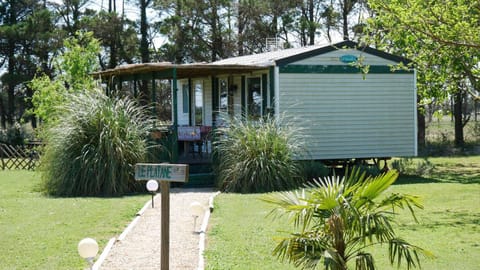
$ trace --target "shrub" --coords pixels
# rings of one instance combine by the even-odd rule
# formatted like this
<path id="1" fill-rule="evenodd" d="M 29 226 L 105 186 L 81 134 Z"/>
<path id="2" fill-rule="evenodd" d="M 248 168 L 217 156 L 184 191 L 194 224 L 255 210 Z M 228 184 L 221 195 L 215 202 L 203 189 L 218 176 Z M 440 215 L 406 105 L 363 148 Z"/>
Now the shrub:
<path id="1" fill-rule="evenodd" d="M 226 191 L 246 193 L 255 192 L 265 192 L 290 189 L 298 187 L 302 179 L 302 173 L 300 165 L 293 158 L 303 151 L 303 142 L 300 130 L 287 121 L 282 117 L 275 119 L 268 116 L 255 121 L 249 121 L 244 117 L 236 117 L 230 118 L 226 116 L 224 121 L 227 126 L 216 129 L 216 140 L 214 144 L 215 170 L 219 186 Z"/>
<path id="2" fill-rule="evenodd" d="M 121 195 L 132 190 L 134 184 L 133 175 L 135 163 L 143 160 L 146 150 L 148 133 L 151 121 L 144 115 L 144 110 L 128 99 L 113 99 L 106 96 L 99 90 L 84 94 L 70 95 L 70 101 L 62 108 L 66 111 L 59 117 L 58 121 L 47 133 L 47 143 L 45 154 L 42 158 L 44 187 L 49 194 L 61 196 L 110 196 Z"/>
<path id="3" fill-rule="evenodd" d="M 302 162 L 301 163 L 301 167 L 303 174 L 303 176 L 306 181 L 310 181 L 314 179 L 322 178 L 329 175 L 329 168 L 322 163 L 317 161 L 304 161 Z"/>
<path id="4" fill-rule="evenodd" d="M 24 128 L 17 122 L 14 123 L 14 124 L 10 126 L 5 129 L 1 129 L 0 132 L 0 142 L 3 143 L 14 145 L 23 145 L 25 142 L 25 140 L 28 135 Z"/>
<path id="5" fill-rule="evenodd" d="M 378 166 L 372 165 L 360 165 L 356 166 L 353 166 L 361 172 L 363 173 L 363 172 L 368 176 L 370 176 L 374 177 L 380 175 L 382 172 Z"/>
<path id="6" fill-rule="evenodd" d="M 434 168 L 434 166 L 427 158 L 419 160 L 415 160 L 411 158 L 401 158 L 393 161 L 391 165 L 393 169 L 397 170 L 400 174 L 405 175 L 409 175 L 426 176 L 430 175 Z"/>
<path id="7" fill-rule="evenodd" d="M 472 133 L 473 137 L 477 139 L 478 141 L 480 138 L 480 121 L 475 121 L 472 125 Z"/>

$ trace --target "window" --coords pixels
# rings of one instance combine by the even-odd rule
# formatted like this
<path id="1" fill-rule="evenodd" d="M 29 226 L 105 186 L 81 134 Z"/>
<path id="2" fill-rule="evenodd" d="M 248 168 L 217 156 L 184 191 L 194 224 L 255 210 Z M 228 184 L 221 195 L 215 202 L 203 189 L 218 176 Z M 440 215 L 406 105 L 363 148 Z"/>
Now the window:
<path id="1" fill-rule="evenodd" d="M 195 83 L 194 88 L 195 99 L 194 100 L 194 125 L 203 125 L 203 85 L 201 81 L 199 81 Z"/>
<path id="2" fill-rule="evenodd" d="M 182 95 L 183 113 L 189 114 L 189 85 L 187 84 L 183 84 L 182 87 Z"/>
<path id="3" fill-rule="evenodd" d="M 220 94 L 219 101 L 219 110 L 222 112 L 227 112 L 229 105 L 229 99 L 228 94 L 229 96 L 228 89 L 228 85 L 227 80 L 223 79 L 219 79 L 219 96 Z"/>

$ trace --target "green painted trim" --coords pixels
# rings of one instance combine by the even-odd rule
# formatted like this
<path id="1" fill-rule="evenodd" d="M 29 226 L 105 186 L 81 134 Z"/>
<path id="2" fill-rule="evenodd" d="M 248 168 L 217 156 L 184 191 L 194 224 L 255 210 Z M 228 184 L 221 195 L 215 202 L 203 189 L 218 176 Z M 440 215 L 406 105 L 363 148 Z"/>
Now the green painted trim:
<path id="1" fill-rule="evenodd" d="M 134 98 L 137 99 L 138 97 L 138 92 L 137 85 L 138 81 L 135 77 L 133 81 L 134 85 Z"/>
<path id="2" fill-rule="evenodd" d="M 173 94 L 172 92 L 173 114 L 173 133 L 172 131 L 173 140 L 171 152 L 172 154 L 172 162 L 177 164 L 178 160 L 178 129 L 177 131 L 178 125 L 178 101 L 177 90 L 178 92 L 177 85 L 177 71 L 174 67 L 171 71 L 172 83 L 173 87 L 172 88 Z"/>
<path id="3" fill-rule="evenodd" d="M 389 60 L 407 65 L 412 62 L 410 60 L 403 57 L 397 56 L 366 46 L 362 46 L 355 42 L 351 41 L 343 41 L 341 42 L 324 47 L 298 54 L 288 57 L 277 60 L 276 63 L 278 66 L 282 66 L 319 55 L 327 53 L 333 51 L 346 48 L 355 49 L 359 51 L 380 57 Z"/>
<path id="4" fill-rule="evenodd" d="M 212 125 L 216 124 L 217 120 L 218 122 L 219 102 L 219 79 L 216 77 L 212 76 L 211 78 L 212 88 L 212 113 Z"/>
<path id="5" fill-rule="evenodd" d="M 246 78 L 245 76 L 241 76 L 241 107 L 242 115 L 244 115 L 246 111 L 246 99 L 245 94 L 246 90 L 245 79 Z"/>
<path id="6" fill-rule="evenodd" d="M 192 114 L 193 98 L 194 94 L 193 91 L 193 87 L 192 80 L 190 77 L 188 80 L 188 90 L 189 94 L 188 107 L 188 119 L 189 125 L 192 125 Z"/>
<path id="7" fill-rule="evenodd" d="M 119 95 L 117 94 L 121 91 L 123 84 L 123 80 L 124 82 L 123 78 L 120 78 L 120 79 L 117 84 L 117 86 L 116 93 L 114 94 Z"/>
<path id="8" fill-rule="evenodd" d="M 261 80 L 262 80 L 262 115 L 266 115 L 267 103 L 267 88 L 268 84 L 267 79 L 267 74 L 262 74 Z"/>
<path id="9" fill-rule="evenodd" d="M 217 77 L 213 77 L 212 75 L 212 111 L 215 112 L 219 110 L 219 80 Z"/>
<path id="10" fill-rule="evenodd" d="M 275 73 L 275 69 L 274 67 L 270 67 L 269 70 L 269 78 L 270 96 L 270 107 L 272 111 L 272 113 L 274 113 L 274 109 L 275 89 L 275 76 L 274 71 Z"/>
<path id="11" fill-rule="evenodd" d="M 152 114 L 153 114 L 155 118 L 157 118 L 156 111 L 156 88 L 155 79 L 152 73 L 151 82 L 152 86 L 151 87 L 151 92 L 152 110 Z"/>
<path id="12" fill-rule="evenodd" d="M 279 67 L 279 72 L 282 73 L 343 73 L 362 73 L 361 69 L 357 67 L 348 65 L 288 65 Z M 398 70 L 392 71 L 390 66 L 375 66 L 371 65 L 373 66 L 369 66 L 368 73 L 373 74 L 390 74 L 394 73 L 405 74 L 414 74 L 413 70 Z"/>
<path id="13" fill-rule="evenodd" d="M 188 84 L 182 84 L 181 87 L 182 104 L 182 113 L 185 114 L 189 114 L 190 110 L 190 104 L 189 106 L 190 100 L 190 95 L 189 90 L 190 88 L 188 82 L 186 83 Z"/>

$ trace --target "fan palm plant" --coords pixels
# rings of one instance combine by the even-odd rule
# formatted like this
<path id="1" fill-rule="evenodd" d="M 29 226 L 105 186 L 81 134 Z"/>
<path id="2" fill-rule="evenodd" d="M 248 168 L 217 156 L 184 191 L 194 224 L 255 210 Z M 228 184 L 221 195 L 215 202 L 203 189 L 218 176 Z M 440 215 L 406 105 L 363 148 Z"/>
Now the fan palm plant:
<path id="1" fill-rule="evenodd" d="M 357 270 L 375 270 L 374 257 L 366 249 L 375 245 L 388 245 L 388 253 L 391 264 L 405 262 L 408 270 L 413 267 L 420 266 L 420 254 L 432 256 L 428 251 L 411 244 L 397 236 L 392 225 L 395 215 L 395 208 L 408 208 L 415 220 L 414 208 L 423 208 L 417 197 L 409 195 L 393 193 L 388 195 L 383 195 L 384 191 L 394 183 L 398 176 L 397 172 L 393 170 L 374 177 L 368 177 L 357 168 L 342 179 L 337 176 L 316 180 L 306 189 L 267 195 L 262 199 L 277 206 L 271 212 L 277 218 L 286 215 L 291 218 L 296 231 L 288 237 L 282 239 L 274 250 L 274 254 L 283 260 L 288 260 L 296 266 L 305 269 L 314 269 L 322 267 L 333 270 L 344 270 L 353 264 Z"/>

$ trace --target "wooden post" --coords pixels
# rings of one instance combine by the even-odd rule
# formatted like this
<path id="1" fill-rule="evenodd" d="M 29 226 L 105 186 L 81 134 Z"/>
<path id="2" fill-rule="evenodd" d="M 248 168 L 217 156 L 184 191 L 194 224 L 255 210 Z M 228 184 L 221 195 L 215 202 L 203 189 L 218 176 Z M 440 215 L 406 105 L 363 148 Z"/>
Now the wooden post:
<path id="1" fill-rule="evenodd" d="M 160 181 L 161 187 L 161 252 L 161 270 L 169 270 L 169 228 L 170 206 L 170 192 L 169 190 L 170 186 L 170 182 L 166 181 Z"/>
<path id="2" fill-rule="evenodd" d="M 177 75 L 177 71 L 176 67 L 173 67 L 172 72 L 172 93 L 173 119 L 173 134 L 172 132 L 173 140 L 171 152 L 172 154 L 171 158 L 173 163 L 179 162 L 178 161 L 178 128 L 178 102 Z"/>
<path id="3" fill-rule="evenodd" d="M 169 270 L 169 237 L 170 229 L 169 231 L 170 215 L 170 182 L 182 182 L 184 183 L 188 181 L 189 173 L 189 167 L 185 164 L 170 164 L 164 163 L 160 164 L 148 163 L 137 163 L 135 166 L 135 178 L 137 181 L 150 180 L 160 180 L 161 196 L 161 233 L 160 264 L 160 270 Z"/>

